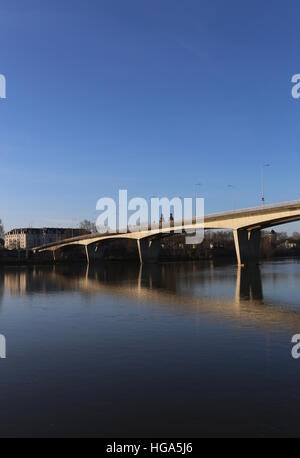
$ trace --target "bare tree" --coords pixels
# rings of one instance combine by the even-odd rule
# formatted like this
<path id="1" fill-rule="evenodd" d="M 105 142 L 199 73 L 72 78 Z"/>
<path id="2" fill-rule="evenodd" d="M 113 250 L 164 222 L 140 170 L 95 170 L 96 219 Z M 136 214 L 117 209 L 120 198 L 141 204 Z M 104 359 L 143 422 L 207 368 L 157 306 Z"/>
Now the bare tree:
<path id="1" fill-rule="evenodd" d="M 79 225 L 80 229 L 83 229 L 90 232 L 91 233 L 96 233 L 97 231 L 96 225 L 90 221 L 88 220 L 83 220 Z"/>
<path id="2" fill-rule="evenodd" d="M 288 236 L 286 232 L 279 232 L 277 235 L 277 240 L 279 244 L 284 243 L 288 238 Z"/>
<path id="3" fill-rule="evenodd" d="M 0 237 L 3 238 L 4 236 L 4 227 L 2 223 L 2 221 L 0 218 Z"/>

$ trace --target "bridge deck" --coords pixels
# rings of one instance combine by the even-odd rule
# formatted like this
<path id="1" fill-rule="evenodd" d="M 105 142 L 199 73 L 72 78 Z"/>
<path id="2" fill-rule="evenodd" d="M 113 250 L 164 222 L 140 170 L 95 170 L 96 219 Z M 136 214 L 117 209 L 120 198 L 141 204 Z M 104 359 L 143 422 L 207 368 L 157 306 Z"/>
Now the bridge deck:
<path id="1" fill-rule="evenodd" d="M 252 207 L 244 209 L 210 214 L 202 219 L 194 219 L 185 223 L 186 226 L 193 224 L 198 224 L 211 225 L 215 222 L 221 221 L 232 220 L 240 218 L 245 218 L 253 216 L 266 215 L 276 213 L 282 211 L 291 211 L 300 210 L 300 200 L 287 202 L 277 204 L 267 205 L 263 207 Z M 133 234 L 141 231 L 160 230 L 160 225 L 152 226 L 148 225 L 143 227 L 131 228 L 131 230 L 103 234 L 99 233 L 91 234 L 65 239 L 33 248 L 34 252 L 35 251 L 73 243 L 82 241 L 96 239 L 100 237 L 106 237 L 111 238 L 112 236 L 123 235 L 127 233 Z M 162 226 L 166 229 L 176 230 L 177 227 L 182 227 L 182 222 L 174 222 L 174 225 L 166 226 Z"/>

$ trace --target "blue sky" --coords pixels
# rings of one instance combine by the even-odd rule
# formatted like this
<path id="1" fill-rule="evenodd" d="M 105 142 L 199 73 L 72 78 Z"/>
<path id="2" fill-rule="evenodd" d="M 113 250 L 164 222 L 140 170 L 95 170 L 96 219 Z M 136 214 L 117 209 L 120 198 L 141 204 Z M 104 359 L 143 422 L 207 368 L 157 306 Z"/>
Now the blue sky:
<path id="1" fill-rule="evenodd" d="M 230 209 L 233 205 L 233 193 L 228 184 L 237 186 L 237 207 L 257 205 L 260 200 L 260 168 L 263 163 L 271 163 L 265 174 L 266 198 L 267 203 L 300 198 L 299 180 L 300 152 L 300 101 L 291 97 L 291 76 L 300 72 L 299 26 L 300 6 L 299 1 L 215 0 L 87 0 L 50 0 L 0 0 L 0 71 L 7 79 L 7 100 L 0 100 L 0 215 L 7 230 L 14 226 L 77 225 L 81 219 L 96 219 L 95 203 L 102 196 L 115 196 L 119 189 L 128 189 L 129 196 L 194 196 L 194 183 L 204 183 L 197 193 L 205 197 L 206 212 Z"/>

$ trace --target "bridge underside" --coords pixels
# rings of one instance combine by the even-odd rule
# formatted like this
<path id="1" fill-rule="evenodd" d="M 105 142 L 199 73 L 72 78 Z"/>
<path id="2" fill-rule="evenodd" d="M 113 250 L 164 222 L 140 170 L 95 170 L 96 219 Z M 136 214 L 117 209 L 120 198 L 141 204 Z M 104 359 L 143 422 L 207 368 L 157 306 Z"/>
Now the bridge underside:
<path id="1" fill-rule="evenodd" d="M 167 237 L 167 234 L 157 234 L 156 236 L 146 237 L 139 239 L 131 239 L 127 238 L 115 239 L 117 238 L 107 240 L 104 238 L 95 242 L 91 241 L 85 244 L 76 242 L 69 244 L 53 246 L 43 250 L 52 252 L 52 258 L 54 262 L 59 262 L 68 260 L 71 261 L 76 257 L 80 260 L 85 258 L 88 263 L 103 260 L 114 259 L 112 260 L 124 259 L 128 260 L 138 258 L 141 264 L 157 262 L 160 254 L 161 239 Z M 254 230 L 240 229 L 233 231 L 237 260 L 239 265 L 257 264 L 259 261 L 261 230 Z M 116 248 L 113 243 L 106 242 L 117 242 L 118 252 L 116 255 Z M 134 243 L 136 252 L 134 256 Z M 128 244 L 127 251 L 124 247 Z M 123 239 L 123 243 L 118 243 Z"/>
<path id="2" fill-rule="evenodd" d="M 76 260 L 80 261 L 85 260 L 89 263 L 99 261 L 104 261 L 115 260 L 113 261 L 124 260 L 131 261 L 139 259 L 140 263 L 158 262 L 160 251 L 161 239 L 167 235 L 164 234 L 160 236 L 153 236 L 140 239 L 136 239 L 124 237 L 116 238 L 111 238 L 105 237 L 100 240 L 93 241 L 89 241 L 89 243 L 75 242 L 68 244 L 53 245 L 53 246 L 39 250 L 38 252 L 50 252 L 52 261 L 55 262 L 73 262 Z"/>

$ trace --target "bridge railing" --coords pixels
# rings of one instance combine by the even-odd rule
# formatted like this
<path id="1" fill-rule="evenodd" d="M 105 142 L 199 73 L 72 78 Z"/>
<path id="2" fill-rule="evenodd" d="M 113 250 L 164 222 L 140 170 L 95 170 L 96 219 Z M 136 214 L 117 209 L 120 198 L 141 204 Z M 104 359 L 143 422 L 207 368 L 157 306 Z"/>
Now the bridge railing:
<path id="1" fill-rule="evenodd" d="M 235 215 L 254 212 L 256 211 L 260 211 L 262 212 L 269 209 L 282 208 L 289 206 L 299 206 L 300 208 L 300 200 L 292 200 L 294 201 L 289 201 L 278 204 L 270 204 L 262 206 L 262 205 L 258 206 L 250 207 L 242 209 L 233 210 L 229 210 L 224 212 L 219 212 L 211 213 L 205 218 L 212 218 L 226 216 Z"/>
<path id="2" fill-rule="evenodd" d="M 261 212 L 268 210 L 277 209 L 283 208 L 289 206 L 300 206 L 300 200 L 292 200 L 294 201 L 289 201 L 278 204 L 272 204 L 249 207 L 248 208 L 211 213 L 209 215 L 199 218 L 193 218 L 190 220 L 180 221 L 176 221 L 172 222 L 172 226 L 177 227 L 186 226 L 194 224 L 198 222 L 201 223 L 205 221 L 205 218 L 213 219 L 214 218 L 230 216 L 236 216 L 242 214 L 260 211 Z M 158 223 L 153 225 L 146 224 L 142 224 L 137 226 L 132 226 L 128 227 L 128 232 L 140 232 L 146 230 L 157 230 L 163 227 L 167 228 L 171 228 L 169 221 L 162 224 Z"/>

